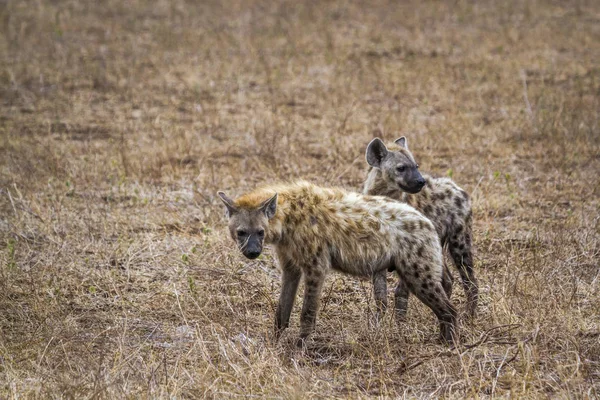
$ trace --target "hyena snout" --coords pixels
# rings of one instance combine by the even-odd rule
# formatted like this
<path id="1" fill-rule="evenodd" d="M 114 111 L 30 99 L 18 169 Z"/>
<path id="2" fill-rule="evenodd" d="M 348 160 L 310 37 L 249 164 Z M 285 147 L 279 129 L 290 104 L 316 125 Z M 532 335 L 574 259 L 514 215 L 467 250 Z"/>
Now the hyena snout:
<path id="1" fill-rule="evenodd" d="M 411 193 L 416 193 L 420 192 L 427 182 L 419 172 L 415 170 L 408 178 L 404 180 L 404 184 L 399 184 L 402 190 Z"/>
<path id="2" fill-rule="evenodd" d="M 242 254 L 249 259 L 255 259 L 261 255 L 262 251 L 262 241 L 258 238 L 249 237 L 246 242 L 241 245 L 242 250 Z"/>
<path id="3" fill-rule="evenodd" d="M 419 190 L 423 188 L 424 187 L 426 183 L 425 179 L 421 176 L 419 178 L 415 180 L 415 186 L 419 187 Z"/>

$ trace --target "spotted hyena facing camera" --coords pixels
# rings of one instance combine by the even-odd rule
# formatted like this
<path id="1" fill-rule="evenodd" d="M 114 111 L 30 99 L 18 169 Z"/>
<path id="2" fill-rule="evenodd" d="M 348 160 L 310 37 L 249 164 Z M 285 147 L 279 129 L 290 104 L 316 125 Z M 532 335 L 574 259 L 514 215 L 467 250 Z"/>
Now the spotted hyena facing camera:
<path id="1" fill-rule="evenodd" d="M 300 280 L 304 278 L 305 286 L 303 305 L 300 320 L 300 344 L 304 341 L 314 329 L 323 284 L 326 274 L 332 270 L 363 277 L 384 276 L 389 267 L 396 271 L 410 292 L 414 294 L 435 313 L 439 320 L 441 337 L 447 341 L 455 340 L 456 312 L 443 287 L 442 249 L 433 224 L 411 206 L 380 196 L 368 196 L 333 188 L 324 188 L 305 182 L 267 186 L 233 200 L 220 191 L 219 195 L 228 210 L 230 235 L 246 258 L 257 258 L 266 243 L 274 245 L 277 260 L 282 272 L 281 292 L 275 318 L 276 338 L 287 327 Z M 385 289 L 374 294 L 380 311 L 384 311 L 387 304 Z"/>

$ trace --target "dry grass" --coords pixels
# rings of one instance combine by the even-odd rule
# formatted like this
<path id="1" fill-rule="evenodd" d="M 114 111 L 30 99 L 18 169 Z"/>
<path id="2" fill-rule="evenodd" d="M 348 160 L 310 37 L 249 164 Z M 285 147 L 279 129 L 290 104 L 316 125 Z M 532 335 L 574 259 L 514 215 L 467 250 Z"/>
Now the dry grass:
<path id="1" fill-rule="evenodd" d="M 153 1 L 13 1 L 0 2 L 0 398 L 79 398 L 368 397 L 520 397 L 596 398 L 600 389 L 600 199 L 600 7 L 597 1 L 369 2 Z M 280 277 L 270 253 L 253 262 L 242 258 L 227 237 L 222 207 L 214 195 L 219 188 L 238 195 L 260 183 L 299 178 L 359 190 L 365 175 L 364 148 L 374 135 L 390 139 L 406 134 L 423 170 L 451 176 L 474 196 L 476 265 L 482 291 L 480 315 L 474 322 L 462 321 L 464 348 L 453 350 L 438 344 L 434 316 L 413 299 L 407 323 L 397 327 L 390 315 L 379 328 L 368 323 L 374 310 L 370 283 L 332 273 L 327 281 L 317 331 L 305 354 L 294 350 L 293 339 L 298 333 L 298 303 L 281 344 L 269 342 Z M 454 301 L 464 306 L 462 291 L 457 287 Z"/>

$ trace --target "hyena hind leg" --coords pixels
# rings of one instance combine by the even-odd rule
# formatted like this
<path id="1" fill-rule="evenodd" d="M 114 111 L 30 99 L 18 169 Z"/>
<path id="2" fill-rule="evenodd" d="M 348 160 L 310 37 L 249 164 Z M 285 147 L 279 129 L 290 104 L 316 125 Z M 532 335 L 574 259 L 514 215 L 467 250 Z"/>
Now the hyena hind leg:
<path id="1" fill-rule="evenodd" d="M 452 291 L 453 287 L 454 279 L 451 272 L 448 267 L 446 263 L 447 262 L 444 262 L 444 266 L 442 278 L 442 285 L 447 297 L 451 298 Z"/>
<path id="2" fill-rule="evenodd" d="M 465 234 L 463 235 L 455 235 L 448 247 L 449 251 L 454 263 L 460 274 L 462 285 L 467 297 L 467 312 L 472 317 L 476 316 L 478 300 L 478 284 L 474 274 L 470 234 Z"/>
<path id="3" fill-rule="evenodd" d="M 420 300 L 432 310 L 437 317 L 440 324 L 440 338 L 444 341 L 450 343 L 458 341 L 457 328 L 456 326 L 457 314 L 456 310 L 450 301 L 442 287 L 441 282 L 437 283 L 434 283 L 429 286 L 429 290 L 417 289 L 413 292 Z"/>
<path id="4" fill-rule="evenodd" d="M 401 275 L 402 280 L 405 281 L 408 287 L 413 294 L 434 312 L 437 317 L 440 324 L 440 335 L 441 339 L 447 342 L 452 342 L 458 339 L 457 335 L 456 320 L 457 314 L 455 309 L 447 295 L 442 283 L 443 277 L 435 278 L 431 275 L 425 275 L 425 277 L 416 270 L 421 268 L 416 268 L 412 274 L 407 271 L 398 271 Z"/>

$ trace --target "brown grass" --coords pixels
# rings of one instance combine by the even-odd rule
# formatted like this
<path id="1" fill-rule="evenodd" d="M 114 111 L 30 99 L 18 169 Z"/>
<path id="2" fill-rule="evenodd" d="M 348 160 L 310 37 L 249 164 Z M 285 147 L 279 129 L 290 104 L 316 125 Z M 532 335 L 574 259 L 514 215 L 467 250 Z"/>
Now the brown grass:
<path id="1" fill-rule="evenodd" d="M 597 1 L 318 2 L 111 0 L 102 2 L 57 1 L 1 2 L 0 12 L 0 398 L 51 398 L 412 397 L 594 398 L 600 391 L 600 177 L 600 7 Z M 379 328 L 369 324 L 374 309 L 370 282 L 331 273 L 326 284 L 316 333 L 305 354 L 294 350 L 293 341 L 298 332 L 298 303 L 292 317 L 292 325 L 278 345 L 269 342 L 280 279 L 270 252 L 256 261 L 244 260 L 227 237 L 223 209 L 215 194 L 220 188 L 235 196 L 264 182 L 299 178 L 359 190 L 365 175 L 364 148 L 374 135 L 390 140 L 405 134 L 424 171 L 451 176 L 474 196 L 476 265 L 482 291 L 480 315 L 474 322 L 462 321 L 463 348 L 454 350 L 437 343 L 435 317 L 413 298 L 407 323 L 397 327 L 390 314 Z M 465 302 L 458 285 L 453 296 L 461 308 Z"/>

